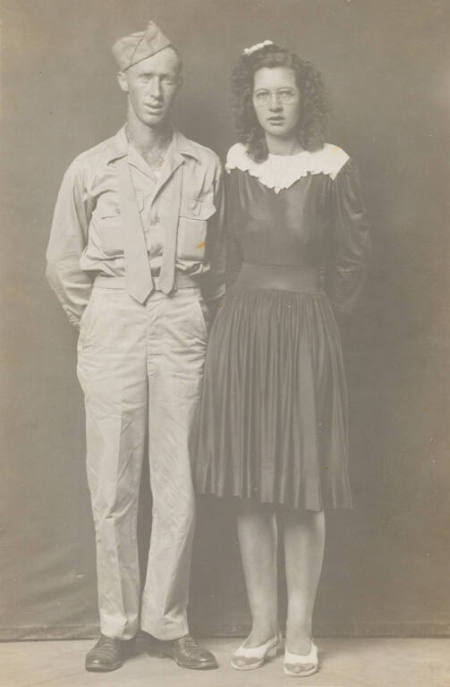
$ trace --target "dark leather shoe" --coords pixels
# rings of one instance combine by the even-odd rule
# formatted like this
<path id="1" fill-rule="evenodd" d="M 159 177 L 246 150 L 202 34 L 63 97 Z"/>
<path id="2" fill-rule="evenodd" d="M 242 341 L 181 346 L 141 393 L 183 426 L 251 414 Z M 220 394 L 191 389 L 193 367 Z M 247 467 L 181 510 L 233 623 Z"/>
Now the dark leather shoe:
<path id="1" fill-rule="evenodd" d="M 214 655 L 208 650 L 200 646 L 196 640 L 189 634 L 178 639 L 166 641 L 162 640 L 157 640 L 158 649 L 161 654 L 173 658 L 178 665 L 185 668 L 200 670 L 217 669 L 218 665 Z"/>
<path id="2" fill-rule="evenodd" d="M 86 656 L 85 667 L 87 671 L 96 672 L 106 672 L 115 670 L 121 667 L 129 653 L 130 647 L 132 641 L 119 639 L 115 638 L 111 638 L 101 635 L 94 647 L 90 650 Z"/>

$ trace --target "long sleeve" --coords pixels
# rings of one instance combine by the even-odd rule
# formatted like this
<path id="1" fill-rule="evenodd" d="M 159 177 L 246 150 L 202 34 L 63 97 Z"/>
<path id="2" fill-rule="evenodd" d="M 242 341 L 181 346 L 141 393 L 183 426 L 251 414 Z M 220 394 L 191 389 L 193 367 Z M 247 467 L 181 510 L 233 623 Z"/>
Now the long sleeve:
<path id="1" fill-rule="evenodd" d="M 210 270 L 204 276 L 202 283 L 202 288 L 205 300 L 210 307 L 214 308 L 220 303 L 225 291 L 225 239 L 224 235 L 225 219 L 225 204 L 222 168 L 218 160 L 214 181 L 214 202 L 217 210 L 208 223 L 207 238 L 207 258 L 210 265 Z"/>
<path id="2" fill-rule="evenodd" d="M 47 250 L 47 263 L 46 276 L 52 288 L 55 292 L 70 321 L 74 326 L 78 327 L 83 312 L 89 300 L 92 286 L 92 281 L 88 273 L 80 269 L 80 257 L 87 243 L 90 209 L 82 177 L 82 170 L 76 160 L 68 169 L 63 179 L 59 192 L 55 208 L 49 243 Z"/>
<path id="3" fill-rule="evenodd" d="M 227 210 L 226 217 L 226 281 L 227 287 L 231 286 L 237 278 L 241 267 L 242 261 L 241 249 L 236 234 L 239 222 L 238 213 L 238 209 L 236 205 L 238 197 L 238 189 L 236 188 L 237 176 L 235 172 L 231 171 L 226 177 L 225 192 Z"/>
<path id="4" fill-rule="evenodd" d="M 332 199 L 331 206 L 334 250 L 328 284 L 329 293 L 338 315 L 346 315 L 352 312 L 356 305 L 363 289 L 366 280 L 371 246 L 370 241 L 369 228 L 361 192 L 358 171 L 354 163 L 350 159 L 340 171 L 333 182 Z"/>

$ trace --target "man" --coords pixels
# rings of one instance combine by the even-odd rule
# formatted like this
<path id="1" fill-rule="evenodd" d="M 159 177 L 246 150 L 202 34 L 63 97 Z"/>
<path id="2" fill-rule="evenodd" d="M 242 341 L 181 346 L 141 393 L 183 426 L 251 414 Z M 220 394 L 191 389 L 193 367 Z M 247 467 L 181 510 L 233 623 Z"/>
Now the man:
<path id="1" fill-rule="evenodd" d="M 96 533 L 98 591 L 101 637 L 85 659 L 87 671 L 111 671 L 122 665 L 139 626 L 156 639 L 158 650 L 174 658 L 179 665 L 194 669 L 217 668 L 215 658 L 189 635 L 186 613 L 194 519 L 194 499 L 188 451 L 188 434 L 199 391 L 206 347 L 208 317 L 224 293 L 221 168 L 216 154 L 171 129 L 170 110 L 181 83 L 181 61 L 176 49 L 152 21 L 145 31 L 118 40 L 112 49 L 119 65 L 118 82 L 128 101 L 126 125 L 114 136 L 77 157 L 66 172 L 57 200 L 48 251 L 47 276 L 71 322 L 80 329 L 78 344 L 78 376 L 86 398 L 87 469 Z M 136 530 L 138 496 L 144 448 L 148 452 L 153 508 L 152 528 L 146 580 L 141 603 Z"/>

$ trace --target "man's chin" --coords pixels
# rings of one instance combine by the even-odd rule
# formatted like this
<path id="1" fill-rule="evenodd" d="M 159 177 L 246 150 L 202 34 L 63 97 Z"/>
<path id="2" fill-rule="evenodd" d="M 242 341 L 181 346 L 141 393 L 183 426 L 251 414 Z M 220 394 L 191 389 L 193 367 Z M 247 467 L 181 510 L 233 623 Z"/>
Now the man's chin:
<path id="1" fill-rule="evenodd" d="M 167 118 L 167 112 L 160 112 L 158 113 L 146 113 L 143 118 L 144 123 L 148 126 L 157 126 L 163 124 Z"/>

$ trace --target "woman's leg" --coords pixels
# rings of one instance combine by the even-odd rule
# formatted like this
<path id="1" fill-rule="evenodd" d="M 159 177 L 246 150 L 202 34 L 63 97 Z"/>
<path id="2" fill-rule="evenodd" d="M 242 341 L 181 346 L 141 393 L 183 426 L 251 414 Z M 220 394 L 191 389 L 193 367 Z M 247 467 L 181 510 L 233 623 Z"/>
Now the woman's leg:
<path id="1" fill-rule="evenodd" d="M 287 650 L 294 654 L 308 654 L 311 647 L 312 625 L 312 618 L 317 589 L 322 568 L 325 537 L 325 521 L 324 512 L 304 511 L 289 511 L 285 510 L 283 515 L 284 519 L 284 534 L 285 556 L 288 602 L 286 645 Z"/>
<path id="2" fill-rule="evenodd" d="M 257 647 L 278 633 L 277 559 L 277 528 L 274 509 L 269 506 L 243 500 L 238 517 L 238 532 L 240 547 L 248 598 L 252 619 L 252 627 L 249 637 L 245 643 L 245 647 Z"/>

